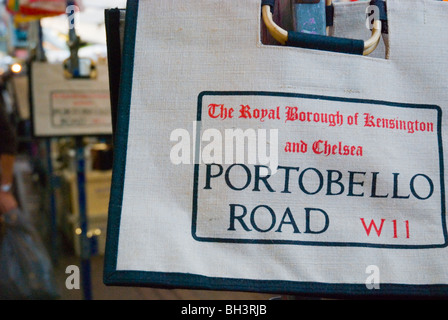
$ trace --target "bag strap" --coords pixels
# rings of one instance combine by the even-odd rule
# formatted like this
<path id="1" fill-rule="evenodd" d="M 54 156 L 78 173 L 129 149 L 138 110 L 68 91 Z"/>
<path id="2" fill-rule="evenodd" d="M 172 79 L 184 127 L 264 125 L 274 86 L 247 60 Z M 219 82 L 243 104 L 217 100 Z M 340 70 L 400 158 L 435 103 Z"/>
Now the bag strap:
<path id="1" fill-rule="evenodd" d="M 365 41 L 361 40 L 333 37 L 289 31 L 284 30 L 275 23 L 272 16 L 275 5 L 275 0 L 262 0 L 262 18 L 268 30 L 275 40 L 284 45 L 312 49 L 360 55 L 367 55 L 374 51 L 378 45 L 381 37 L 382 27 L 381 12 L 380 15 L 380 19 L 375 20 L 373 24 L 372 34 L 371 38 Z M 326 0 L 326 7 L 332 6 L 332 0 Z M 382 18 L 384 19 L 384 14 Z"/>
<path id="2" fill-rule="evenodd" d="M 327 27 L 329 27 L 333 26 L 334 16 L 334 6 L 332 2 L 333 1 L 328 1 L 325 8 L 326 16 L 326 23 Z"/>
<path id="3" fill-rule="evenodd" d="M 379 11 L 379 19 L 381 20 L 382 24 L 382 33 L 384 34 L 388 34 L 388 27 L 387 8 L 387 2 L 384 0 L 371 0 L 369 5 L 372 6 L 376 6 Z"/>

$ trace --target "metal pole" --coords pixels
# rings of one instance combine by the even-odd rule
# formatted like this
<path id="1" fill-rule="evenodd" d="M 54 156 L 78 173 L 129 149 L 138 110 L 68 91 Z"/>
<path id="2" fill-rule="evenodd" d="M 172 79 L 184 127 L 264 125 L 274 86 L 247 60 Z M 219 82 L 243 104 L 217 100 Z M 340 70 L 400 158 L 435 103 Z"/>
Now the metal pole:
<path id="1" fill-rule="evenodd" d="M 85 187 L 86 180 L 85 175 L 85 163 L 83 139 L 82 137 L 76 137 L 76 151 L 77 173 L 78 203 L 79 201 L 79 226 L 81 230 L 80 239 L 81 270 L 82 285 L 84 300 L 92 300 L 91 279 L 90 246 L 90 242 L 87 236 L 88 227 L 86 194 Z"/>
<path id="2" fill-rule="evenodd" d="M 88 229 L 87 206 L 85 184 L 86 184 L 85 171 L 85 163 L 83 137 L 78 135 L 76 139 L 77 182 L 79 209 L 79 226 L 81 230 L 80 239 L 81 271 L 81 277 L 84 300 L 92 300 L 91 279 L 91 263 L 90 259 L 91 253 L 90 240 L 87 236 Z M 70 57 L 70 71 L 74 77 L 79 76 L 79 61 L 78 52 L 80 40 L 76 33 L 74 17 L 72 16 L 75 12 L 74 7 L 76 3 L 72 0 L 67 0 L 67 10 L 72 5 L 70 12 L 67 12 L 69 20 L 69 45 L 71 54 Z"/>
<path id="3" fill-rule="evenodd" d="M 76 33 L 74 16 L 75 12 L 75 2 L 72 0 L 67 0 L 67 12 L 69 23 L 69 39 L 68 43 L 70 51 L 70 60 L 69 69 L 72 75 L 75 77 L 79 76 L 79 59 L 78 52 L 80 44 L 80 40 Z"/>
<path id="4" fill-rule="evenodd" d="M 50 228 L 51 250 L 51 254 L 54 265 L 58 263 L 58 244 L 57 219 L 56 201 L 54 192 L 55 188 L 53 169 L 53 164 L 51 148 L 51 139 L 47 139 L 46 142 L 47 164 L 48 177 L 49 177 L 48 181 L 49 185 L 50 201 Z"/>

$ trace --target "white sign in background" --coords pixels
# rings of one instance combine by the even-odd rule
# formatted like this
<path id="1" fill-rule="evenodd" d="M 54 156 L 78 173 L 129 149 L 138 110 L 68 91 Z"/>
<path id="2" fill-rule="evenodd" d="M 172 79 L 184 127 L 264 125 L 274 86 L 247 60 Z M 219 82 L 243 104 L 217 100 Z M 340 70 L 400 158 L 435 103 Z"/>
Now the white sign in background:
<path id="1" fill-rule="evenodd" d="M 109 81 L 107 66 L 97 64 L 98 74 L 98 79 L 65 79 L 63 71 L 63 66 L 59 64 L 33 63 L 32 68 L 32 95 L 33 101 L 31 114 L 34 134 L 39 137 L 91 135 L 112 135 L 112 122 L 110 106 Z"/>
<path id="2" fill-rule="evenodd" d="M 111 121 L 110 96 L 108 91 L 89 92 L 65 91 L 57 91 L 51 93 L 51 102 L 52 124 L 55 128 L 74 127 L 90 127 L 110 125 Z"/>

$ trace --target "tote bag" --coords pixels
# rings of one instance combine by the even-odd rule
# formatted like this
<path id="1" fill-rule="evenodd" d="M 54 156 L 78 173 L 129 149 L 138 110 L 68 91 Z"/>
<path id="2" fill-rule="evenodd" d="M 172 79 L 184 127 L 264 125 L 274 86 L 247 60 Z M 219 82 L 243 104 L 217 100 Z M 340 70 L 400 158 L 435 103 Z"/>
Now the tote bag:
<path id="1" fill-rule="evenodd" d="M 120 102 L 115 140 L 116 150 L 110 203 L 104 279 L 105 284 L 280 293 L 327 296 L 444 296 L 448 293 L 445 163 L 448 96 L 445 52 L 448 48 L 448 35 L 443 28 L 448 12 L 446 3 L 429 0 L 387 0 L 388 34 L 381 54 L 367 56 L 266 44 L 261 41 L 261 4 L 259 0 L 232 1 L 216 0 L 129 1 L 127 9 Z M 366 3 L 335 5 L 334 31 L 349 21 L 360 21 L 359 30 L 364 28 Z M 344 37 L 355 37 L 350 26 L 343 30 Z M 359 13 L 353 20 L 346 14 Z"/>

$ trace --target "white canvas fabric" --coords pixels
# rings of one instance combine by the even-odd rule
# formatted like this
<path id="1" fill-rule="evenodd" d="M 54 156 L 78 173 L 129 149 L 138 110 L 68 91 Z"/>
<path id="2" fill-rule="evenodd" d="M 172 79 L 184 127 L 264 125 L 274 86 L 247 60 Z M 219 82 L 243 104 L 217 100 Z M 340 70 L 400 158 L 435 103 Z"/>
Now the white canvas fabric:
<path id="1" fill-rule="evenodd" d="M 116 147 L 118 156 L 114 169 L 114 182 L 110 207 L 105 283 L 110 284 L 130 284 L 255 291 L 350 295 L 446 295 L 448 282 L 445 201 L 446 111 L 448 106 L 446 60 L 443 54 L 448 48 L 448 34 L 443 30 L 448 12 L 448 4 L 429 0 L 388 0 L 388 60 L 384 43 L 375 56 L 360 56 L 262 44 L 260 38 L 260 0 L 233 1 L 211 0 L 156 1 L 144 0 L 128 7 L 125 49 L 125 68 Z M 255 141 L 262 141 L 264 129 L 267 142 L 252 150 L 246 139 L 244 163 L 225 163 L 226 129 L 255 133 Z M 350 17 L 344 13 L 357 11 L 356 22 L 364 13 L 360 4 L 336 5 L 334 32 L 348 37 L 352 33 L 340 29 L 340 20 L 347 24 Z M 190 134 L 190 154 L 181 148 L 185 131 Z M 173 159 L 188 159 L 190 164 L 174 164 Z M 248 155 L 258 155 L 256 163 L 249 163 Z M 370 36 L 359 24 L 360 31 L 352 34 Z M 222 135 L 222 149 L 213 141 Z M 263 175 L 270 167 L 270 177 Z M 133 44 L 133 25 L 136 31 Z"/>

